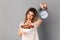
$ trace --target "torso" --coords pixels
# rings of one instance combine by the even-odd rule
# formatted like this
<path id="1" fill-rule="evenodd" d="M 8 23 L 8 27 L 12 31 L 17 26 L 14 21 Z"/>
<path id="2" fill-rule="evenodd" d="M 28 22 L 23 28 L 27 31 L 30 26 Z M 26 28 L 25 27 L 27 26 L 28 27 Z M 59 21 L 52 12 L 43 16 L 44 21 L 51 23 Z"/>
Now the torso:
<path id="1" fill-rule="evenodd" d="M 34 30 L 32 31 L 26 35 L 22 35 L 22 40 L 39 40 L 37 28 L 37 24 L 36 26 L 35 23 L 29 23 L 33 25 L 34 25 Z M 24 21 L 22 21 L 19 26 L 23 25 L 24 23 Z M 21 27 L 20 26 L 20 28 L 21 28 Z"/>
<path id="2" fill-rule="evenodd" d="M 37 28 L 30 33 L 26 35 L 22 35 L 22 40 L 39 40 L 37 29 Z M 36 28 L 37 26 L 33 23 L 29 23 L 35 26 Z"/>

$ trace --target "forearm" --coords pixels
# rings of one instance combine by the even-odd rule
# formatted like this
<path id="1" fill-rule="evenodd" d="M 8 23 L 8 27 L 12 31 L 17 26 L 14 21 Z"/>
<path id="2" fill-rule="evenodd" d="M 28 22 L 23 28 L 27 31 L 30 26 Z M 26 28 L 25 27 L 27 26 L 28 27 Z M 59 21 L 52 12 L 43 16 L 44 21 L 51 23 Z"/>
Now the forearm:
<path id="1" fill-rule="evenodd" d="M 43 21 L 40 17 L 35 23 L 37 26 L 40 26 Z"/>
<path id="2" fill-rule="evenodd" d="M 18 31 L 18 35 L 19 37 L 22 36 L 22 33 L 19 29 Z"/>

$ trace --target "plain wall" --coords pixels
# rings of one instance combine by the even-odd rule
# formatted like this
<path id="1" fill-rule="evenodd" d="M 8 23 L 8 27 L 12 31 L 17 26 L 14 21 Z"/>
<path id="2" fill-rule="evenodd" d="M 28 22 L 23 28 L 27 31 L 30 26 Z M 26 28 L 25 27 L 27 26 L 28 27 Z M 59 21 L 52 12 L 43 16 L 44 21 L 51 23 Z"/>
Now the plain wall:
<path id="1" fill-rule="evenodd" d="M 21 40 L 21 37 L 18 37 L 17 32 L 19 23 L 24 20 L 25 12 L 26 14 L 27 9 L 31 7 L 35 7 L 37 10 L 39 7 L 39 3 L 42 2 L 47 2 L 48 4 L 48 10 L 49 16 L 46 21 L 42 23 L 42 24 L 38 29 L 39 39 L 42 40 L 60 40 L 60 0 L 0 0 L 0 40 Z"/>

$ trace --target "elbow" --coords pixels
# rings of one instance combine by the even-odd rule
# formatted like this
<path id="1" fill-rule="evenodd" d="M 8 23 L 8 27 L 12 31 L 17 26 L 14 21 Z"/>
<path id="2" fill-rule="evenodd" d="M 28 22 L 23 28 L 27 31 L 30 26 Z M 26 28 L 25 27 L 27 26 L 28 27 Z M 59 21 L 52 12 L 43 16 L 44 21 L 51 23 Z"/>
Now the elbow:
<path id="1" fill-rule="evenodd" d="M 39 20 L 42 22 L 43 22 L 43 20 Z"/>
<path id="2" fill-rule="evenodd" d="M 43 20 L 41 19 L 38 20 L 41 22 L 43 22 Z"/>
<path id="3" fill-rule="evenodd" d="M 39 23 L 39 27 L 42 23 L 43 21 L 41 18 L 38 23 Z"/>

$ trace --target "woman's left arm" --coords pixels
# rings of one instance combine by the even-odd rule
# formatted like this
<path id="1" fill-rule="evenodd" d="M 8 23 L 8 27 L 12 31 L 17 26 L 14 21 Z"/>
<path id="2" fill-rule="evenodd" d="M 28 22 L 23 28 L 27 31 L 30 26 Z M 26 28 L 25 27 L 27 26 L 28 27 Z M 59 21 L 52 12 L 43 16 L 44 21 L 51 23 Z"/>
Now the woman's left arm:
<path id="1" fill-rule="evenodd" d="M 38 26 L 36 27 L 40 26 L 43 21 L 43 20 L 39 18 L 36 22 L 33 23 L 36 25 Z"/>

